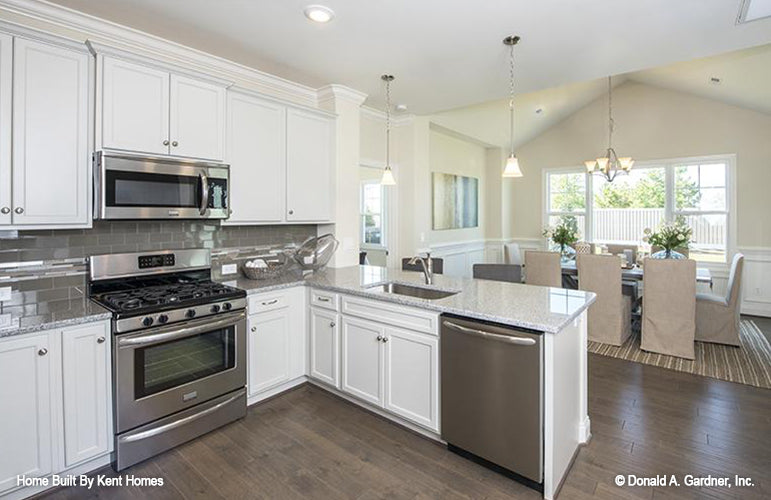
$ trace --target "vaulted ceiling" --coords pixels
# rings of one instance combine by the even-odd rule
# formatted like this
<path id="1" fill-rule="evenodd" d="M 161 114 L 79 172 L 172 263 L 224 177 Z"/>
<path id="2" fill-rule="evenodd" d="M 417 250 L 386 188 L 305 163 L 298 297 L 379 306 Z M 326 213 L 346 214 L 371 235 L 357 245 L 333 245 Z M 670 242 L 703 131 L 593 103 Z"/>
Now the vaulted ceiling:
<path id="1" fill-rule="evenodd" d="M 516 50 L 517 93 L 523 93 L 601 78 L 605 75 L 627 73 L 754 46 L 771 43 L 771 19 L 736 25 L 739 0 L 656 0 L 634 1 L 602 0 L 487 0 L 475 2 L 420 0 L 52 0 L 56 3 L 128 26 L 315 87 L 331 83 L 344 84 L 370 94 L 370 105 L 382 106 L 383 89 L 379 76 L 387 72 L 396 75 L 393 91 L 395 101 L 408 105 L 411 112 L 422 114 L 503 98 L 507 91 L 507 48 L 500 43 L 504 35 L 517 34 L 523 38 Z M 310 3 L 323 3 L 335 11 L 335 19 L 327 25 L 313 24 L 303 16 L 303 8 Z"/>

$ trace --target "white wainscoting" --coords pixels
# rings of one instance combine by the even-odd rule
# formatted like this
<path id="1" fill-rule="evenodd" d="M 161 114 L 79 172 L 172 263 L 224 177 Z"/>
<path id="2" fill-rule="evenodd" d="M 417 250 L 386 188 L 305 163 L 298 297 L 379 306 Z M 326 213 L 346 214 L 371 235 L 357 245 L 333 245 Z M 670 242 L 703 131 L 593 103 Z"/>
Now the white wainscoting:
<path id="1" fill-rule="evenodd" d="M 771 248 L 765 247 L 746 247 L 738 249 L 745 257 L 744 268 L 742 280 L 742 303 L 741 310 L 743 314 L 771 317 Z"/>

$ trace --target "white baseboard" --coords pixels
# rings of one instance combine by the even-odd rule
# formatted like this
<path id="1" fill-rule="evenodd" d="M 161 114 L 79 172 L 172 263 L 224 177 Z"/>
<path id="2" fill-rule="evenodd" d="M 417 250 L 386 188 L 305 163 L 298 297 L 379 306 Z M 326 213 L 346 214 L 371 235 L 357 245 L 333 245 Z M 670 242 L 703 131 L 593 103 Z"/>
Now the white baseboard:
<path id="1" fill-rule="evenodd" d="M 287 391 L 308 381 L 308 377 L 303 375 L 303 376 L 297 378 L 279 385 L 270 389 L 255 395 L 249 396 L 247 399 L 247 407 L 257 403 L 272 397 L 283 392 Z"/>

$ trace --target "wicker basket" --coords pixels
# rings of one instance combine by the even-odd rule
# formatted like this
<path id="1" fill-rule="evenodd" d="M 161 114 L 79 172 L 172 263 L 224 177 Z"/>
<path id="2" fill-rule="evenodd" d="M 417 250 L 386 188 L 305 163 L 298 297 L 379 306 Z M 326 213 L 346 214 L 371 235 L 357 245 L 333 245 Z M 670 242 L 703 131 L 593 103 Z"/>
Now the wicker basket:
<path id="1" fill-rule="evenodd" d="M 268 267 L 248 267 L 245 262 L 241 267 L 243 273 L 247 278 L 255 280 L 265 280 L 279 278 L 287 269 L 292 261 L 284 254 L 280 253 L 281 254 L 267 256 L 258 258 L 266 263 Z M 254 260 L 258 259 L 250 259 Z"/>

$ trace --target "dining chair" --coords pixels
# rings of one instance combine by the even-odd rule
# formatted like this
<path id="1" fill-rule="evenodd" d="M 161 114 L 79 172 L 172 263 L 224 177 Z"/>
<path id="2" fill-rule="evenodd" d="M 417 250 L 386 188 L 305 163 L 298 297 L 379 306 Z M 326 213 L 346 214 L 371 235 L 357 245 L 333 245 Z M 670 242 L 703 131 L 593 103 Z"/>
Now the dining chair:
<path id="1" fill-rule="evenodd" d="M 560 254 L 556 252 L 532 251 L 527 251 L 525 254 L 525 282 L 529 285 L 547 286 L 560 288 L 562 285 L 562 276 L 560 260 Z"/>
<path id="2" fill-rule="evenodd" d="M 622 346 L 631 333 L 632 320 L 631 319 L 632 301 L 631 297 L 622 293 L 622 271 L 617 256 L 598 255 L 578 254 L 576 263 L 578 274 L 579 289 L 594 292 L 597 296 L 595 303 L 588 308 L 588 340 L 618 346 Z"/>
<path id="3" fill-rule="evenodd" d="M 521 251 L 518 243 L 505 243 L 504 246 L 504 264 L 518 265 L 520 266 L 523 265 Z"/>
<path id="4" fill-rule="evenodd" d="M 688 259 L 645 259 L 641 346 L 642 350 L 690 359 L 694 359 L 694 344 L 696 325 L 696 261 Z"/>
<path id="5" fill-rule="evenodd" d="M 402 271 L 411 271 L 422 272 L 423 270 L 422 265 L 419 261 L 414 264 L 410 264 L 409 262 L 412 258 L 402 258 Z M 433 267 L 433 274 L 443 274 L 443 258 L 436 258 L 432 257 Z"/>
<path id="6" fill-rule="evenodd" d="M 733 257 L 728 283 L 727 293 L 725 297 L 711 294 L 696 294 L 696 330 L 695 339 L 699 341 L 739 346 L 740 342 L 739 337 L 741 285 L 744 258 L 743 254 L 737 253 Z"/>
<path id="7" fill-rule="evenodd" d="M 631 250 L 632 254 L 632 260 L 629 264 L 634 264 L 637 260 L 637 255 L 638 247 L 635 245 L 613 244 L 607 244 L 608 253 L 614 255 L 621 254 L 625 254 L 625 250 Z"/>
<path id="8" fill-rule="evenodd" d="M 520 265 L 500 264 L 485 264 L 481 263 L 473 265 L 473 278 L 517 283 L 522 283 L 522 268 Z"/>

